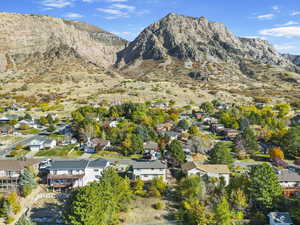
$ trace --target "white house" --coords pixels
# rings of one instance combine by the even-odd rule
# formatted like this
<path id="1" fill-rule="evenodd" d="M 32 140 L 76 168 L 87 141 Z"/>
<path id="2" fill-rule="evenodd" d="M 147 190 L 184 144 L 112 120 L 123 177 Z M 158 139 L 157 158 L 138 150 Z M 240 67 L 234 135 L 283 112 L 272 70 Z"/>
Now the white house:
<path id="1" fill-rule="evenodd" d="M 28 145 L 31 151 L 38 151 L 42 149 L 47 148 L 51 149 L 55 147 L 56 147 L 56 140 L 52 139 L 48 139 L 43 137 L 38 137 L 34 139 L 28 144 L 30 145 Z"/>
<path id="2" fill-rule="evenodd" d="M 230 171 L 227 165 L 219 164 L 200 164 L 196 162 L 188 162 L 182 165 L 182 169 L 186 172 L 188 176 L 193 175 L 206 176 L 210 178 L 213 177 L 219 178 L 223 177 L 225 182 L 225 186 L 229 184 L 230 176 Z"/>
<path id="3" fill-rule="evenodd" d="M 272 225 L 293 225 L 293 223 L 291 219 L 291 218 L 288 213 L 284 212 L 271 212 L 268 214 L 269 220 L 269 224 Z"/>
<path id="4" fill-rule="evenodd" d="M 156 177 L 162 177 L 164 181 L 166 181 L 166 177 L 167 169 L 166 165 L 161 162 L 162 161 L 156 160 L 154 161 L 137 161 L 133 163 L 132 168 L 133 175 L 133 179 L 135 179 L 139 178 L 144 181 L 149 181 Z"/>
<path id="5" fill-rule="evenodd" d="M 288 169 L 284 169 L 282 170 L 278 170 L 277 173 L 278 179 L 279 177 L 280 184 L 283 188 L 298 187 L 300 187 L 300 175 L 296 172 L 292 171 Z"/>
<path id="6" fill-rule="evenodd" d="M 47 178 L 47 182 L 49 187 L 60 190 L 77 187 L 81 187 L 98 180 L 101 176 L 104 169 L 111 165 L 107 160 L 99 158 L 100 159 L 90 160 L 85 159 L 79 160 L 63 160 L 51 161 L 50 165 L 47 169 L 49 172 Z"/>

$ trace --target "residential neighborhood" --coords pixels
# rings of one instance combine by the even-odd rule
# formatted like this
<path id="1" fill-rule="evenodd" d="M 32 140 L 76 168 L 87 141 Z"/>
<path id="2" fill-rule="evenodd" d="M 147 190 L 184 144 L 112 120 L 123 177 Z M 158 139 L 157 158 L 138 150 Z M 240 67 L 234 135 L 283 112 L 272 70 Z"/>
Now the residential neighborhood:
<path id="1" fill-rule="evenodd" d="M 127 203 L 145 199 L 154 201 L 158 204 L 168 204 L 168 210 L 174 211 L 172 218 L 179 224 L 183 221 L 188 221 L 192 212 L 183 205 L 195 194 L 206 203 L 198 202 L 199 206 L 209 208 L 201 213 L 213 221 L 218 221 L 217 217 L 210 217 L 210 213 L 217 213 L 218 204 L 228 204 L 227 210 L 232 207 L 228 221 L 239 221 L 239 224 L 258 224 L 259 220 L 271 225 L 296 224 L 298 211 L 276 202 L 285 199 L 286 204 L 299 204 L 300 187 L 299 144 L 294 137 L 300 134 L 299 127 L 291 125 L 290 121 L 294 120 L 292 107 L 286 105 L 264 106 L 260 108 L 253 106 L 229 106 L 219 107 L 219 103 L 204 102 L 197 108 L 190 109 L 170 107 L 166 104 L 147 104 L 126 102 L 109 106 L 84 106 L 73 112 L 70 118 L 60 118 L 53 114 L 47 114 L 43 117 L 34 119 L 23 111 L 23 116 L 2 116 L 0 137 L 2 154 L 0 161 L 0 187 L 5 196 L 10 193 L 16 193 L 16 198 L 25 199 L 35 194 L 34 190 L 41 188 L 41 193 L 66 194 L 76 193 L 87 188 L 96 188 L 104 182 L 118 182 L 110 180 L 114 176 L 123 186 L 117 191 L 130 189 L 137 199 Z M 58 217 L 54 219 L 67 225 L 69 218 Z M 32 216 L 31 220 L 40 224 L 43 219 Z M 260 217 L 255 216 L 256 208 L 260 209 Z M 277 118 L 269 125 L 267 124 L 270 118 Z M 263 189 L 268 190 L 268 198 L 264 194 Z M 70 199 L 72 207 L 77 199 Z M 66 210 L 71 210 L 65 205 L 59 205 Z M 26 213 L 27 218 L 34 214 Z M 189 220 L 188 224 L 197 224 Z M 8 201 L 4 196 L 2 202 Z M 90 195 L 88 190 L 85 194 Z"/>

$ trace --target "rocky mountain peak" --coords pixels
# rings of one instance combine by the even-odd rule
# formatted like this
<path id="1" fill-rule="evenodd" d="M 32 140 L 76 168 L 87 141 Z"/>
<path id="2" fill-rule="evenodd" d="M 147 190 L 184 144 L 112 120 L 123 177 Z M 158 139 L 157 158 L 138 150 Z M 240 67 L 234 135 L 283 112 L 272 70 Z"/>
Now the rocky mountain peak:
<path id="1" fill-rule="evenodd" d="M 236 36 L 224 25 L 220 23 L 208 21 L 204 16 L 198 18 L 171 13 L 149 26 L 132 42 L 123 50 L 118 53 L 117 65 L 121 67 L 125 65 L 130 65 L 137 61 L 149 59 L 158 60 L 168 59 L 174 57 L 181 60 L 190 60 L 196 62 L 210 61 L 216 63 L 232 63 L 237 65 L 241 64 L 245 60 L 250 60 L 266 64 L 277 65 L 288 68 L 293 71 L 296 70 L 295 66 L 287 59 L 283 57 L 265 40 L 254 38 L 240 38 Z"/>
<path id="2" fill-rule="evenodd" d="M 64 20 L 47 16 L 27 14 L 4 13 L 0 13 L 0 71 L 16 70 L 25 69 L 35 63 L 39 63 L 43 61 L 52 61 L 56 58 L 62 58 L 79 59 L 83 62 L 91 63 L 101 67 L 109 67 L 116 61 L 116 53 L 125 47 L 128 42 L 112 34 L 94 26 L 77 21 Z"/>

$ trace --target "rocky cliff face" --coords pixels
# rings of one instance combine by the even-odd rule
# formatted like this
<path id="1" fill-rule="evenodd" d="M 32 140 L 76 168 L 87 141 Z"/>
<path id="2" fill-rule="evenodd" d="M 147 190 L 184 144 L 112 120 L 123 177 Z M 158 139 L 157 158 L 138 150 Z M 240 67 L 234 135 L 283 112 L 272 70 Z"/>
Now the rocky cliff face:
<path id="1" fill-rule="evenodd" d="M 170 14 L 159 21 L 146 28 L 134 41 L 130 43 L 128 47 L 118 53 L 117 65 L 121 67 L 125 65 L 132 64 L 137 61 L 150 59 L 161 60 L 171 57 L 183 60 L 190 60 L 194 62 L 201 62 L 206 61 L 216 63 L 229 63 L 243 66 L 245 60 L 261 63 L 281 66 L 295 72 L 297 69 L 289 60 L 281 56 L 267 41 L 259 39 L 243 38 L 237 37 L 233 34 L 222 24 L 208 21 L 205 17 L 196 18 L 174 14 Z"/>
<path id="2" fill-rule="evenodd" d="M 296 65 L 296 66 L 300 66 L 300 56 L 298 55 L 284 54 L 281 55 L 286 58 Z"/>
<path id="3" fill-rule="evenodd" d="M 53 60 L 56 58 L 75 58 L 85 62 L 94 64 L 103 67 L 108 67 L 114 63 L 116 59 L 116 53 L 125 47 L 127 42 L 120 38 L 99 28 L 81 22 L 59 19 L 46 16 L 34 15 L 26 15 L 7 13 L 0 13 L 0 71 L 24 69 L 24 65 L 29 66 L 33 63 L 40 62 L 44 60 Z"/>

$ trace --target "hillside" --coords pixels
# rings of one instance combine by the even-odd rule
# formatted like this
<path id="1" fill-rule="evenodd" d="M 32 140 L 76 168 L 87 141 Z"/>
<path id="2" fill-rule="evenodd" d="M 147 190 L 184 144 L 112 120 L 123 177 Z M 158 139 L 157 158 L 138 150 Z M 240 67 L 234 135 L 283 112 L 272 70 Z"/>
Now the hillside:
<path id="1" fill-rule="evenodd" d="M 300 66 L 300 56 L 298 55 L 284 54 L 283 55 L 284 57 L 288 59 L 295 64 L 295 65 Z"/>
<path id="2" fill-rule="evenodd" d="M 0 13 L 0 71 L 21 70 L 29 70 L 33 68 L 39 71 L 49 70 L 51 67 L 56 70 L 63 60 L 66 62 L 62 64 L 81 64 L 84 66 L 91 63 L 98 66 L 106 68 L 112 65 L 116 58 L 116 52 L 124 48 L 127 42 L 120 38 L 99 28 L 80 22 L 66 20 L 39 15 L 28 15 L 8 13 Z"/>

